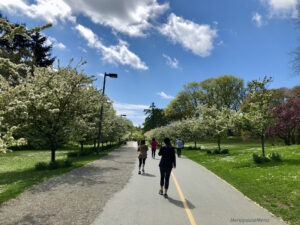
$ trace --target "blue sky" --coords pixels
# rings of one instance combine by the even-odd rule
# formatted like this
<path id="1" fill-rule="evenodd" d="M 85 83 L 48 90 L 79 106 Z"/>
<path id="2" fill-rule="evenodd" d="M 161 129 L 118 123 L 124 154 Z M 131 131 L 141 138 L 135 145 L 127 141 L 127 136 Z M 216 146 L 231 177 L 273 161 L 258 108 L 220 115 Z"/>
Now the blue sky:
<path id="1" fill-rule="evenodd" d="M 52 27 L 43 31 L 53 46 L 52 55 L 57 57 L 64 66 L 73 58 L 77 63 L 81 59 L 86 60 L 87 64 L 83 68 L 87 75 L 94 75 L 97 79 L 94 84 L 102 89 L 104 73 L 118 73 L 118 79 L 107 78 L 105 93 L 113 102 L 118 114 L 126 114 L 128 119 L 132 120 L 135 125 L 142 125 L 145 116 L 143 110 L 153 102 L 159 108 L 165 108 L 183 87 L 187 83 L 225 75 L 232 75 L 244 79 L 245 84 L 249 81 L 267 76 L 273 77 L 273 81 L 269 88 L 292 87 L 300 84 L 300 76 L 294 72 L 292 65 L 293 58 L 292 53 L 299 44 L 299 28 L 296 24 L 295 19 L 298 15 L 300 0 L 174 0 L 170 1 L 152 0 L 12 0 L 0 0 L 0 10 L 11 22 L 24 23 L 30 28 L 52 22 Z"/>

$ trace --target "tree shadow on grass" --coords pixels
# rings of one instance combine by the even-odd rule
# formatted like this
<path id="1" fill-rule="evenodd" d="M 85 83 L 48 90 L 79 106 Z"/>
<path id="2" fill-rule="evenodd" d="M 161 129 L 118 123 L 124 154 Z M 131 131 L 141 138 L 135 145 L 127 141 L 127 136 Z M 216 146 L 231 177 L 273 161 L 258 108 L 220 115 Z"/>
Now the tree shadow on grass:
<path id="1" fill-rule="evenodd" d="M 258 163 L 250 162 L 241 163 L 233 167 L 234 168 L 238 168 L 236 169 L 243 168 L 268 168 L 280 166 L 285 165 L 300 165 L 300 159 L 284 159 L 281 161 L 271 161 L 262 163 Z"/>
<path id="2" fill-rule="evenodd" d="M 100 167 L 94 166 L 91 164 L 84 167 L 80 167 L 68 172 L 60 172 L 53 174 L 53 171 L 37 171 L 33 169 L 28 169 L 28 170 L 0 173 L 0 185 L 9 185 L 15 183 L 22 183 L 23 187 L 28 187 L 34 184 L 41 182 L 46 179 L 50 179 L 40 184 L 38 188 L 34 188 L 33 192 L 42 192 L 50 190 L 58 186 L 63 185 L 89 186 L 106 183 L 105 178 L 111 176 L 114 171 L 119 171 L 119 168 L 111 167 Z M 48 172 L 50 174 L 44 174 Z"/>
<path id="3" fill-rule="evenodd" d="M 283 159 L 281 163 L 289 165 L 300 165 L 300 159 Z"/>

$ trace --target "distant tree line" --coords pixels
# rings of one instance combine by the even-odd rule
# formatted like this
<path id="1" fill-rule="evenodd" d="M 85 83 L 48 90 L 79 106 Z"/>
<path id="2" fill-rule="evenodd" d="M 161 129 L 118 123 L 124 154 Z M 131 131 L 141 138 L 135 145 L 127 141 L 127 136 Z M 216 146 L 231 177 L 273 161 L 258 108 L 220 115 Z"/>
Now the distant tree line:
<path id="1" fill-rule="evenodd" d="M 265 156 L 264 142 L 266 138 L 281 138 L 285 144 L 300 144 L 300 86 L 296 86 L 292 88 L 268 89 L 269 84 L 273 81 L 271 77 L 265 77 L 260 80 L 254 80 L 248 83 L 245 88 L 243 79 L 235 77 L 231 75 L 224 75 L 216 78 L 212 78 L 199 82 L 192 82 L 187 84 L 169 104 L 165 109 L 159 109 L 162 123 L 158 125 L 152 124 L 153 129 L 144 129 L 147 138 L 155 137 L 161 140 L 167 136 L 175 138 L 181 138 L 187 141 L 191 141 L 196 142 L 204 138 L 215 138 L 219 151 L 221 148 L 221 137 L 231 135 L 235 135 L 259 137 L 261 141 L 262 151 L 262 155 Z M 153 115 L 149 109 L 145 124 L 153 119 Z M 144 128 L 152 127 L 147 124 Z M 154 106 L 153 102 L 150 110 Z"/>

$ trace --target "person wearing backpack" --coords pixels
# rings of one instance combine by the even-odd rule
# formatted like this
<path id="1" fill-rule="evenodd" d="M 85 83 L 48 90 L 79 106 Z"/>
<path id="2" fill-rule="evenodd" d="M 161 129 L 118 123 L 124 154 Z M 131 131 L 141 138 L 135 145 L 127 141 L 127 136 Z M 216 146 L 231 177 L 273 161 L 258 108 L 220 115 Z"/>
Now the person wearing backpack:
<path id="1" fill-rule="evenodd" d="M 175 149 L 171 144 L 171 142 L 169 138 L 165 138 L 164 141 L 165 145 L 164 146 L 160 148 L 158 155 L 162 157 L 161 158 L 159 165 L 160 169 L 160 187 L 159 194 L 164 195 L 165 198 L 169 198 L 167 193 L 169 186 L 169 181 L 172 168 L 176 169 L 176 162 Z"/>
<path id="2" fill-rule="evenodd" d="M 148 147 L 145 143 L 145 140 L 141 140 L 139 147 L 138 145 L 138 150 L 137 150 L 139 153 L 138 157 L 139 161 L 139 170 L 138 174 L 141 174 L 141 167 L 142 169 L 143 174 L 145 171 L 144 169 L 147 156 Z"/>

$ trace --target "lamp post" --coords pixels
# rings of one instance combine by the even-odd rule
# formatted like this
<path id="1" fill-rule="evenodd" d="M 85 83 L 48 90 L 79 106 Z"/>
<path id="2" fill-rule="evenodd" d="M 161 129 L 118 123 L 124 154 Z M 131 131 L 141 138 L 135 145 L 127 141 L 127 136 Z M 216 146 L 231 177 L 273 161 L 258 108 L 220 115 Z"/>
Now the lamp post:
<path id="1" fill-rule="evenodd" d="M 102 101 L 101 106 L 99 117 L 99 121 L 98 134 L 97 153 L 98 155 L 100 151 L 101 132 L 102 128 L 103 107 L 103 103 Z M 103 84 L 102 95 L 104 98 L 105 90 L 106 78 L 107 76 L 113 78 L 117 78 L 118 76 L 117 74 L 111 73 L 104 73 L 104 79 Z"/>

